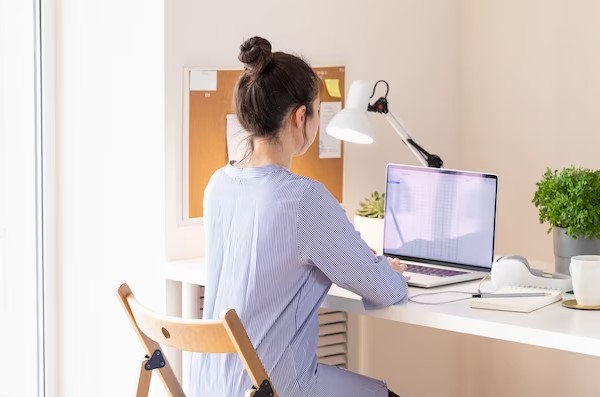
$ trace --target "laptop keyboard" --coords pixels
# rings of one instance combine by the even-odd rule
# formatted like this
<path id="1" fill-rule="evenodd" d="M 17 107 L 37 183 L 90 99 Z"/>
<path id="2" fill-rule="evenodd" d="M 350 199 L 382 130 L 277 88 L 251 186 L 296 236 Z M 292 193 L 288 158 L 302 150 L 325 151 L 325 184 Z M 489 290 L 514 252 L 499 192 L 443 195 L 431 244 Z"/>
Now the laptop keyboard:
<path id="1" fill-rule="evenodd" d="M 416 265 L 412 264 L 407 264 L 407 268 L 406 272 L 416 273 L 420 274 L 436 276 L 441 277 L 446 277 L 464 274 L 468 272 L 447 269 L 437 268 L 425 266 Z"/>

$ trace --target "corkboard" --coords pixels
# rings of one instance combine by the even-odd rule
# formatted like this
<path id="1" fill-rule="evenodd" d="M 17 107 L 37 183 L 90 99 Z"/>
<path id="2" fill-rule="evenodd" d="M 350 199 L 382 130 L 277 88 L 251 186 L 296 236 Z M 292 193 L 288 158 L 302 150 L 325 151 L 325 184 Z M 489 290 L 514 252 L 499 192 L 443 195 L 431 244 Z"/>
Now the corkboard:
<path id="1" fill-rule="evenodd" d="M 204 190 L 212 174 L 227 163 L 226 114 L 235 114 L 233 99 L 233 90 L 242 70 L 225 70 L 211 69 L 216 72 L 216 89 L 207 91 L 191 91 L 188 84 L 184 95 L 188 96 L 184 112 L 188 122 L 187 138 L 188 142 L 187 180 L 188 186 L 187 192 L 188 208 L 186 218 L 195 218 L 204 216 L 202 207 Z M 290 171 L 320 181 L 341 203 L 343 200 L 343 143 L 341 158 L 319 158 L 318 138 L 304 155 L 293 159 Z M 322 79 L 321 102 L 344 102 L 345 82 L 345 68 L 340 66 L 313 68 Z M 324 79 L 338 79 L 341 98 L 331 96 L 324 84 Z M 192 68 L 186 68 L 185 73 L 188 82 Z"/>

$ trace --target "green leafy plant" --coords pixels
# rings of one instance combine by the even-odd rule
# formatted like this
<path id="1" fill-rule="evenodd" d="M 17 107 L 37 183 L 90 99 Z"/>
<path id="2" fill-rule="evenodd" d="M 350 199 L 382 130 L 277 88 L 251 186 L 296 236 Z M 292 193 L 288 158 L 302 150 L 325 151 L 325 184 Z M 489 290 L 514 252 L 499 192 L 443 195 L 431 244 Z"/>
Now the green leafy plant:
<path id="1" fill-rule="evenodd" d="M 600 238 L 600 171 L 571 166 L 560 171 L 547 169 L 541 180 L 536 184 L 537 188 L 532 201 L 539 210 L 539 223 L 549 222 L 550 226 L 548 233 L 555 227 L 566 228 L 566 234 L 572 237 Z"/>
<path id="2" fill-rule="evenodd" d="M 355 214 L 359 216 L 370 218 L 375 218 L 382 219 L 384 216 L 385 193 L 380 193 L 376 191 L 371 193 L 370 197 L 366 198 L 359 203 L 359 207 L 356 211 Z"/>

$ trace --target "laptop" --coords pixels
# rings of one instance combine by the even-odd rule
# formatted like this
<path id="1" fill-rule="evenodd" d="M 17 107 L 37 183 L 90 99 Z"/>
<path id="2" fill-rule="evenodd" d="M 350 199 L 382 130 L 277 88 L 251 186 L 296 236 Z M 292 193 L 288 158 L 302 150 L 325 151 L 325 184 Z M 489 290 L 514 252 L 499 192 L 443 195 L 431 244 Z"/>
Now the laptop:
<path id="1" fill-rule="evenodd" d="M 405 273 L 409 285 L 427 288 L 483 278 L 491 269 L 494 257 L 495 228 L 497 195 L 497 175 L 486 173 L 395 164 L 388 164 L 386 170 L 386 189 L 383 252 L 385 256 L 397 258 L 409 266 Z"/>

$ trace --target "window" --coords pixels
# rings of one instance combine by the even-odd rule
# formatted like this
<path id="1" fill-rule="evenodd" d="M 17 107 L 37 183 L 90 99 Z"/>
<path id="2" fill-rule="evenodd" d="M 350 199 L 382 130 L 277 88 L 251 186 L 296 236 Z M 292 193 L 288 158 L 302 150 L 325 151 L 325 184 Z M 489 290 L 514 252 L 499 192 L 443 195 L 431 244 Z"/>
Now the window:
<path id="1" fill-rule="evenodd" d="M 39 179 L 41 159 L 39 147 L 41 136 L 39 125 L 40 81 L 38 77 L 40 57 L 37 4 L 33 1 L 11 0 L 0 0 L 0 262 L 0 349 L 2 356 L 0 363 L 0 372 L 3 376 L 0 382 L 0 397 L 31 397 L 43 395 L 43 342 L 42 314 L 43 309 L 39 276 L 42 272 L 42 257 L 39 243 L 41 192 Z"/>

